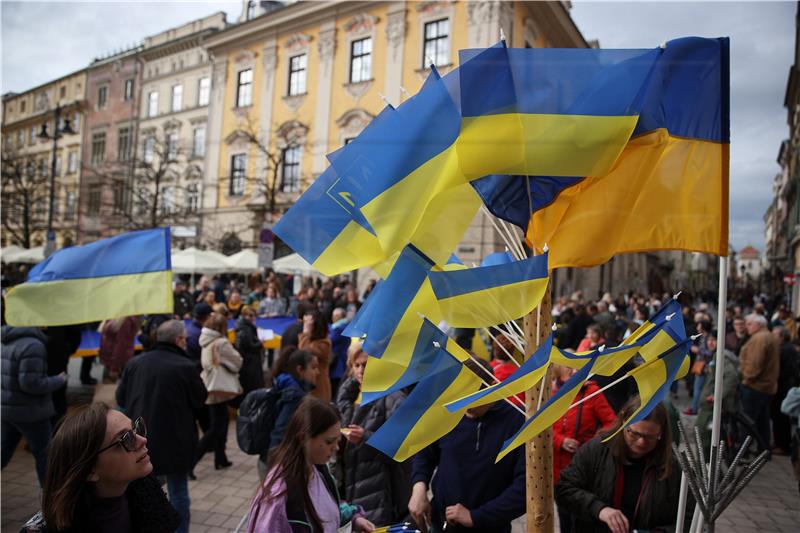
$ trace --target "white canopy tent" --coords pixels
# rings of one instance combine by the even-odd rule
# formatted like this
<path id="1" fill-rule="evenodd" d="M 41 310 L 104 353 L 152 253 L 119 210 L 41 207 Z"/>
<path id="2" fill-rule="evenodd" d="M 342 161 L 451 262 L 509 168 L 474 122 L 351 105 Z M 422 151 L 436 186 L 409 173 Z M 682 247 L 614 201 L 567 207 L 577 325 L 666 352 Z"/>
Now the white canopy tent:
<path id="1" fill-rule="evenodd" d="M 226 261 L 231 271 L 236 272 L 254 272 L 259 270 L 259 257 L 257 252 L 251 249 L 246 249 L 227 257 Z"/>
<path id="2" fill-rule="evenodd" d="M 9 263 L 13 262 L 13 257 L 26 250 L 24 248 L 14 245 L 10 245 L 0 249 L 0 259 L 4 263 Z"/>
<path id="3" fill-rule="evenodd" d="M 172 250 L 172 269 L 174 273 L 187 273 L 191 274 L 200 273 L 221 273 L 230 270 L 224 255 L 214 252 L 200 250 L 193 247 L 184 250 L 178 251 Z"/>
<path id="4" fill-rule="evenodd" d="M 316 270 L 297 253 L 295 253 L 273 260 L 273 268 L 277 273 L 307 275 L 319 275 L 318 271 Z"/>
<path id="5" fill-rule="evenodd" d="M 35 264 L 45 260 L 44 251 L 44 246 L 34 247 L 36 248 L 26 249 L 13 246 L 9 246 L 2 250 L 2 261 L 6 263 L 20 263 Z"/>

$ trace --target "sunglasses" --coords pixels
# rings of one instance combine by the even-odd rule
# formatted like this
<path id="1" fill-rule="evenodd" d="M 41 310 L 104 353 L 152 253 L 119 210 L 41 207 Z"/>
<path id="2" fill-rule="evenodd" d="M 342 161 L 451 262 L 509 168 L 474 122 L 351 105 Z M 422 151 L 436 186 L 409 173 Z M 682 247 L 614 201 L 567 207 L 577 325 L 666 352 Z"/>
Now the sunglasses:
<path id="1" fill-rule="evenodd" d="M 109 445 L 103 448 L 96 453 L 97 455 L 118 445 L 119 445 L 127 452 L 131 452 L 136 451 L 137 447 L 136 442 L 136 436 L 147 437 L 147 429 L 143 417 L 139 417 L 134 421 L 132 429 L 126 431 L 116 439 Z"/>
<path id="2" fill-rule="evenodd" d="M 635 440 L 643 439 L 647 442 L 656 442 L 661 439 L 661 435 L 644 434 L 636 431 L 629 427 L 627 427 L 626 430 L 629 435 Z"/>

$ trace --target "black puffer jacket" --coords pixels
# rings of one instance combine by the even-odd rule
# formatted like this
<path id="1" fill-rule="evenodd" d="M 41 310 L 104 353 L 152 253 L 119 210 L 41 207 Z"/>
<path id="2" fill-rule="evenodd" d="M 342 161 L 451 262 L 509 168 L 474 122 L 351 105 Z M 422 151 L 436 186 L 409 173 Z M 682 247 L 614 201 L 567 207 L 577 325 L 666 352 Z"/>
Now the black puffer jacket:
<path id="1" fill-rule="evenodd" d="M 131 533 L 168 533 L 174 531 L 180 523 L 180 517 L 169 502 L 160 485 L 152 475 L 130 483 L 126 492 L 131 523 Z M 19 533 L 91 533 L 99 531 L 92 519 L 92 499 L 88 496 L 79 502 L 74 515 L 75 523 L 69 528 L 61 531 L 49 527 L 45 524 L 41 512 L 36 514 L 23 527 Z"/>
<path id="2" fill-rule="evenodd" d="M 262 344 L 258 337 L 256 325 L 240 317 L 236 323 L 236 342 L 235 347 L 242 357 L 243 361 L 242 366 L 239 372 L 239 379 L 243 389 L 243 397 L 250 391 L 264 387 L 263 358 L 264 349 Z"/>
<path id="3" fill-rule="evenodd" d="M 391 524 L 402 520 L 407 514 L 406 509 L 410 495 L 410 464 L 400 464 L 365 443 L 370 436 L 382 426 L 386 421 L 399 407 L 406 397 L 404 392 L 398 391 L 366 405 L 354 405 L 360 390 L 359 384 L 352 376 L 341 385 L 337 398 L 337 405 L 342 415 L 342 427 L 352 424 L 364 427 L 364 437 L 361 443 L 357 444 L 346 443 L 344 451 L 345 465 L 345 500 L 351 504 L 363 506 L 367 519 L 376 524 Z"/>
<path id="4" fill-rule="evenodd" d="M 574 519 L 573 531 L 577 533 L 592 532 L 608 532 L 608 527 L 597 518 L 604 507 L 612 505 L 614 495 L 617 464 L 608 444 L 602 442 L 600 437 L 596 437 L 579 448 L 570 465 L 561 472 L 560 480 L 555 489 L 555 498 L 560 508 L 572 514 Z M 678 503 L 681 472 L 676 460 L 672 462 L 671 475 L 664 480 L 658 481 L 654 466 L 648 465 L 642 478 L 648 480 L 641 492 L 636 518 L 630 524 L 630 529 L 658 531 L 674 529 Z"/>
<path id="5" fill-rule="evenodd" d="M 52 417 L 55 413 L 52 398 L 52 392 L 62 387 L 66 383 L 61 376 L 47 376 L 47 355 L 46 346 L 47 338 L 39 328 L 2 326 L 2 409 L 0 413 L 3 420 L 11 422 L 35 422 Z"/>

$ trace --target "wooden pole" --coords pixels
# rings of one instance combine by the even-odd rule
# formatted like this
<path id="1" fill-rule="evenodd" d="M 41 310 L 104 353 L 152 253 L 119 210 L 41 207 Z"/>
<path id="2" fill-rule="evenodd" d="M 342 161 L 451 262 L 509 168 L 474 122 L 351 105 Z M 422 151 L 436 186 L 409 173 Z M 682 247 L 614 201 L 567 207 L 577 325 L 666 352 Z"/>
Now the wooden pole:
<path id="1" fill-rule="evenodd" d="M 552 429 L 548 428 L 526 444 L 526 532 L 531 533 L 552 533 L 554 529 L 553 472 Z M 524 328 L 527 345 L 525 359 L 529 358 L 551 333 L 551 298 L 549 289 L 545 294 L 539 307 L 531 312 L 524 320 Z M 528 417 L 536 412 L 540 398 L 543 404 L 550 397 L 551 373 L 549 368 L 542 381 L 526 393 L 526 404 Z"/>

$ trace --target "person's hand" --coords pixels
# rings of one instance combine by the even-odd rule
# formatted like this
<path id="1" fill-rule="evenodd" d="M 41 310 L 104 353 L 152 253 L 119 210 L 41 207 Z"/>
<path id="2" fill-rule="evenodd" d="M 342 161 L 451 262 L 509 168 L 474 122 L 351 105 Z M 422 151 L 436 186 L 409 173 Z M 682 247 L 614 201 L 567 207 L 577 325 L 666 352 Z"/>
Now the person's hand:
<path id="1" fill-rule="evenodd" d="M 473 528 L 473 523 L 470 511 L 460 503 L 445 508 L 445 517 L 448 523 L 458 524 L 468 528 Z"/>
<path id="2" fill-rule="evenodd" d="M 431 507 L 427 495 L 427 487 L 425 483 L 420 481 L 413 486 L 410 500 L 408 506 L 409 513 L 415 522 L 417 526 L 423 533 L 427 532 L 431 519 Z"/>
<path id="3" fill-rule="evenodd" d="M 62 379 L 62 381 L 66 384 L 68 381 L 68 376 L 66 372 L 64 371 L 62 371 L 59 375 L 58 373 L 58 377 Z"/>
<path id="4" fill-rule="evenodd" d="M 364 435 L 364 428 L 358 425 L 351 424 L 347 426 L 350 431 L 346 434 L 346 439 L 352 444 L 358 444 L 362 442 Z"/>
<path id="5" fill-rule="evenodd" d="M 619 510 L 611 507 L 604 507 L 600 512 L 598 518 L 607 525 L 612 533 L 628 533 L 629 529 L 629 525 L 627 517 Z"/>
<path id="6" fill-rule="evenodd" d="M 580 443 L 576 439 L 570 438 L 565 438 L 562 444 L 562 449 L 570 453 L 575 453 Z"/>
<path id="7" fill-rule="evenodd" d="M 353 519 L 353 530 L 361 532 L 370 533 L 375 530 L 375 525 L 364 517 L 360 516 Z"/>
<path id="8" fill-rule="evenodd" d="M 710 395 L 706 397 L 706 402 L 711 403 L 715 402 L 714 401 L 714 396 L 712 395 Z"/>

